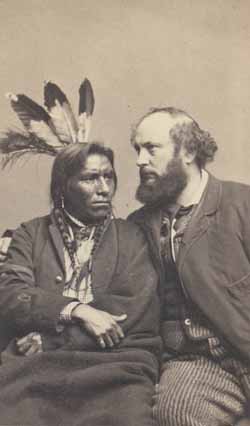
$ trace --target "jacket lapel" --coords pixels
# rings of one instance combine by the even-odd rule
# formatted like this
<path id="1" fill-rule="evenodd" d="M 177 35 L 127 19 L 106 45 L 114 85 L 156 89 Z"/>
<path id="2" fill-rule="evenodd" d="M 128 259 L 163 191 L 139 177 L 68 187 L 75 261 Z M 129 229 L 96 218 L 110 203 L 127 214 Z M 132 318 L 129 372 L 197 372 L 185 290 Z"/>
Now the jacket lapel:
<path id="1" fill-rule="evenodd" d="M 140 213 L 134 220 L 139 226 L 143 231 L 147 239 L 151 255 L 151 257 L 156 268 L 163 273 L 164 270 L 160 253 L 160 231 L 161 227 L 162 213 L 160 209 L 155 209 L 155 210 L 144 207 L 140 212 Z"/>
<path id="2" fill-rule="evenodd" d="M 63 247 L 64 247 L 62 240 L 62 238 L 58 229 L 53 220 L 53 217 L 51 217 L 51 223 L 49 226 L 49 232 L 51 237 L 52 243 L 61 266 L 62 270 L 65 271 L 65 264 Z"/>
<path id="3" fill-rule="evenodd" d="M 209 174 L 209 178 L 205 194 L 204 195 L 203 201 L 201 201 L 193 215 L 185 233 L 180 247 L 177 264 L 180 269 L 189 250 L 195 241 L 201 237 L 207 230 L 210 224 L 209 217 L 213 215 L 217 211 L 219 204 L 221 196 L 221 183 L 217 179 L 210 175 Z"/>
<path id="4" fill-rule="evenodd" d="M 115 271 L 118 255 L 118 239 L 116 226 L 114 219 L 110 223 L 103 236 L 100 243 L 93 256 L 92 273 L 92 285 L 93 293 L 98 292 L 103 293 L 105 289 L 109 286 Z"/>

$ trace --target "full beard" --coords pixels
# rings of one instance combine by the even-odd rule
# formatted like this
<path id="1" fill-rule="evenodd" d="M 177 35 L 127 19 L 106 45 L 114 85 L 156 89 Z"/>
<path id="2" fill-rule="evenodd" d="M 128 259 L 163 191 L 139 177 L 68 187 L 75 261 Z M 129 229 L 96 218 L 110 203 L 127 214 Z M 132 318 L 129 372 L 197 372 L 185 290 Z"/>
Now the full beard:
<path id="1" fill-rule="evenodd" d="M 151 183 L 147 183 L 147 179 L 143 178 L 143 171 L 141 174 L 141 180 L 140 184 L 137 189 L 136 194 L 136 199 L 143 204 L 150 206 L 155 206 L 153 205 L 161 206 L 175 203 L 177 199 L 187 184 L 187 175 L 183 167 L 181 159 L 177 158 L 173 158 L 168 164 L 165 174 L 161 176 L 154 174 L 154 179 Z"/>

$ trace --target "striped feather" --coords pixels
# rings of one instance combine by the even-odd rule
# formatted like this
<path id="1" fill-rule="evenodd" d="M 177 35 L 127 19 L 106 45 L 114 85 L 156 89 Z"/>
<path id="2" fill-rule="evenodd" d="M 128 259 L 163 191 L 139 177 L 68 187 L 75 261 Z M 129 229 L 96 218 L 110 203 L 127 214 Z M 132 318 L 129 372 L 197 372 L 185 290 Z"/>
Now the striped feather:
<path id="1" fill-rule="evenodd" d="M 79 91 L 79 115 L 78 122 L 79 126 L 78 135 L 78 142 L 87 142 L 88 140 L 92 122 L 92 117 L 95 105 L 95 101 L 93 89 L 91 84 L 89 80 L 85 79 L 81 85 Z"/>
<path id="2" fill-rule="evenodd" d="M 53 131 L 51 124 L 51 119 L 49 115 L 45 109 L 41 106 L 25 95 L 21 94 L 20 95 L 6 94 L 9 100 L 13 109 L 16 113 L 27 131 L 36 135 L 39 139 L 43 139 L 46 143 L 52 146 L 58 146 L 60 142 L 57 137 Z"/>
<path id="3" fill-rule="evenodd" d="M 76 121 L 70 104 L 66 96 L 59 87 L 55 84 L 51 82 L 46 82 L 44 88 L 44 103 L 48 110 L 54 126 L 56 133 L 62 142 L 67 143 L 72 143 L 77 141 L 77 133 L 78 129 Z"/>

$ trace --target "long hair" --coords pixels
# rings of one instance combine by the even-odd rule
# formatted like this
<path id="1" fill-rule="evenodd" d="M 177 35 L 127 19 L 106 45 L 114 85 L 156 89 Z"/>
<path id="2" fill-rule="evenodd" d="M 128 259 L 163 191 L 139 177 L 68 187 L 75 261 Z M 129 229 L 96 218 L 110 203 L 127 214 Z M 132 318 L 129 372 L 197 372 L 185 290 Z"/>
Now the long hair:
<path id="1" fill-rule="evenodd" d="M 93 142 L 91 143 L 76 143 L 69 145 L 58 153 L 53 164 L 51 177 L 50 190 L 51 201 L 52 201 L 55 207 L 61 207 L 62 201 L 61 201 L 69 179 L 80 171 L 82 167 L 84 167 L 88 156 L 92 154 L 97 154 L 105 156 L 110 162 L 114 171 L 114 175 L 115 191 L 117 188 L 117 176 L 114 167 L 114 153 L 111 149 L 98 142 Z"/>

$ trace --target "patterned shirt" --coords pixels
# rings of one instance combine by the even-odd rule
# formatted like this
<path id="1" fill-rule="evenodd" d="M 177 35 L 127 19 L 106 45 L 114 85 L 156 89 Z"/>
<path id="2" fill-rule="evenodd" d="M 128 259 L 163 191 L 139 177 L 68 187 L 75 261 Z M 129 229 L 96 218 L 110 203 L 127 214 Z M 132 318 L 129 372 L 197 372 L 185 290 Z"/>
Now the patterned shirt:
<path id="1" fill-rule="evenodd" d="M 73 310 L 79 303 L 83 303 L 87 304 L 93 301 L 91 273 L 92 264 L 91 253 L 93 248 L 94 242 L 95 226 L 91 226 L 87 227 L 67 212 L 65 211 L 69 219 L 69 230 L 71 238 L 75 240 L 76 244 L 76 249 L 75 256 L 80 273 L 79 279 L 76 280 L 74 276 L 74 271 L 72 267 L 72 263 L 67 249 L 64 246 L 64 255 L 66 279 L 66 283 L 62 294 L 67 297 L 77 299 L 77 301 L 70 302 L 61 312 L 60 319 L 67 322 L 71 320 L 71 314 Z"/>

